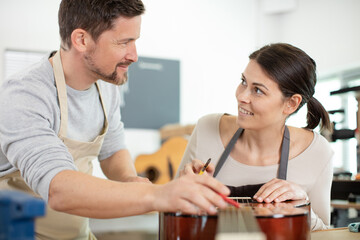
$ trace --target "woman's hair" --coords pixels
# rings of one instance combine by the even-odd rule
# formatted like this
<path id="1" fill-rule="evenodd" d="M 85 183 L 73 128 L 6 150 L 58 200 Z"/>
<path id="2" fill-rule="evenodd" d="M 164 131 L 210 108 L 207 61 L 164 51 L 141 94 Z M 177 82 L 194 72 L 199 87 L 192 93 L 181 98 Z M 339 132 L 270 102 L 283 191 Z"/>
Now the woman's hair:
<path id="1" fill-rule="evenodd" d="M 251 60 L 255 60 L 268 75 L 272 79 L 277 83 L 284 97 L 288 98 L 295 94 L 299 94 L 302 96 L 302 100 L 296 112 L 307 102 L 307 126 L 304 128 L 313 129 L 318 126 L 321 119 L 321 129 L 326 129 L 330 130 L 330 125 L 329 116 L 327 112 L 319 101 L 313 97 L 315 90 L 315 85 L 317 80 L 316 73 L 316 65 L 315 61 L 300 49 L 289 44 L 281 43 L 267 45 L 252 53 L 249 57 Z"/>
<path id="2" fill-rule="evenodd" d="M 126 17 L 130 18 L 144 14 L 145 8 L 141 0 L 61 0 L 58 16 L 60 37 L 62 41 L 61 47 L 64 49 L 71 49 L 71 34 L 75 29 L 80 28 L 90 33 L 90 34 L 95 42 L 103 32 L 112 28 L 114 20 L 115 20 L 119 17 Z"/>

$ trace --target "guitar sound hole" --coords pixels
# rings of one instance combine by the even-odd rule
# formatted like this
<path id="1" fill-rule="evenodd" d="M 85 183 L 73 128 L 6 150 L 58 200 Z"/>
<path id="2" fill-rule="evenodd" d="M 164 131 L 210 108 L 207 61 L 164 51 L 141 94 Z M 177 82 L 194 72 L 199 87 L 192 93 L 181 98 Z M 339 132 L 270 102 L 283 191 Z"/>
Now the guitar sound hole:
<path id="1" fill-rule="evenodd" d="M 152 182 L 153 182 L 157 181 L 160 175 L 160 173 L 157 169 L 153 167 L 150 167 L 146 170 L 145 174 L 148 179 Z"/>

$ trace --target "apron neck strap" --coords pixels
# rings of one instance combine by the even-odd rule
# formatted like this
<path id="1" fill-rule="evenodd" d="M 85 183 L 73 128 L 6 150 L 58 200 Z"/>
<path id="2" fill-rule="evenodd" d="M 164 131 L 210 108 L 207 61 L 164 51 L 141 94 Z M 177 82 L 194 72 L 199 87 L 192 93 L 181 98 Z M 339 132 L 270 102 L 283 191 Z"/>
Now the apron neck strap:
<path id="1" fill-rule="evenodd" d="M 289 150 L 290 138 L 289 131 L 287 126 L 285 126 L 281 149 L 281 154 L 279 167 L 278 172 L 278 178 L 281 179 L 286 180 L 287 172 L 288 159 L 289 155 Z M 225 161 L 228 157 L 236 142 L 242 133 L 244 129 L 240 128 L 235 132 L 235 133 L 222 154 L 216 166 L 213 177 L 217 176 Z"/>
<path id="2" fill-rule="evenodd" d="M 281 154 L 279 167 L 278 172 L 278 178 L 281 179 L 286 180 L 287 174 L 287 170 L 289 154 L 290 137 L 288 128 L 289 127 L 285 126 L 281 150 Z"/>
<path id="3" fill-rule="evenodd" d="M 61 122 L 59 132 L 59 136 L 67 136 L 68 118 L 68 111 L 67 96 L 66 83 L 63 69 L 60 54 L 60 50 L 58 50 L 54 56 L 53 59 L 53 68 L 58 97 L 60 109 Z M 103 100 L 101 94 L 100 86 L 99 86 L 98 82 L 95 82 L 99 95 L 99 96 L 104 113 L 104 118 L 105 118 L 103 131 L 104 133 L 107 129 L 108 125 L 107 114 Z"/>
<path id="4" fill-rule="evenodd" d="M 229 155 L 235 144 L 237 140 L 240 136 L 242 134 L 243 130 L 242 128 L 239 128 L 235 133 L 226 147 L 219 160 L 217 164 L 215 169 L 213 177 L 214 176 L 215 178 L 222 167 L 225 161 Z"/>
<path id="5" fill-rule="evenodd" d="M 68 109 L 67 108 L 67 95 L 65 78 L 60 55 L 60 50 L 58 50 L 54 56 L 53 59 L 53 67 L 56 86 L 57 90 L 60 109 L 61 122 L 59 131 L 59 135 L 64 136 L 68 135 L 67 134 Z"/>

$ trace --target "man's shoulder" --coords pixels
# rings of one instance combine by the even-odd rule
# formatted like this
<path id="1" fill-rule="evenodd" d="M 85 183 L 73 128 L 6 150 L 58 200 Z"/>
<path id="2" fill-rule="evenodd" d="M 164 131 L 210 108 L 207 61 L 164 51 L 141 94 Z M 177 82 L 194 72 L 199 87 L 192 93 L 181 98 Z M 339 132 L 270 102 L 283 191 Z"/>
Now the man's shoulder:
<path id="1" fill-rule="evenodd" d="M 4 81 L 3 86 L 6 87 L 13 87 L 29 89 L 34 88 L 38 89 L 42 89 L 47 86 L 54 86 L 54 77 L 53 70 L 50 64 L 45 57 L 39 62 L 33 64 L 26 68 L 10 76 Z"/>
<path id="2" fill-rule="evenodd" d="M 27 68 L 14 74 L 5 80 L 0 89 L 0 100 L 2 104 L 9 103 L 13 106 L 24 107 L 28 107 L 32 105 L 38 107 L 48 105 L 52 103 L 56 103 L 55 99 L 57 95 L 56 90 L 52 68 L 50 63 L 45 60 L 34 64 Z"/>

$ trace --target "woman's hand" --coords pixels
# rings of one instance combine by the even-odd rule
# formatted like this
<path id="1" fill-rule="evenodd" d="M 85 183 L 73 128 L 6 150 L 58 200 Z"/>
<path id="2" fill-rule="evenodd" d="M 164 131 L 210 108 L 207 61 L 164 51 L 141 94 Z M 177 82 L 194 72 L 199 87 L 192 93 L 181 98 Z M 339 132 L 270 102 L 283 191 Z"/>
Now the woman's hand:
<path id="1" fill-rule="evenodd" d="M 288 200 L 299 200 L 306 199 L 308 198 L 307 194 L 302 187 L 294 183 L 288 181 L 275 178 L 263 185 L 254 196 L 253 198 L 259 202 L 264 202 L 269 203 L 274 201 L 275 202 L 282 202 Z"/>
<path id="2" fill-rule="evenodd" d="M 205 163 L 198 159 L 194 159 L 191 163 L 186 164 L 182 170 L 180 170 L 179 175 L 180 176 L 182 176 L 188 174 L 199 174 L 202 168 L 204 167 Z M 215 170 L 215 166 L 214 165 L 210 163 L 206 169 L 206 170 L 204 173 L 212 176 Z"/>

